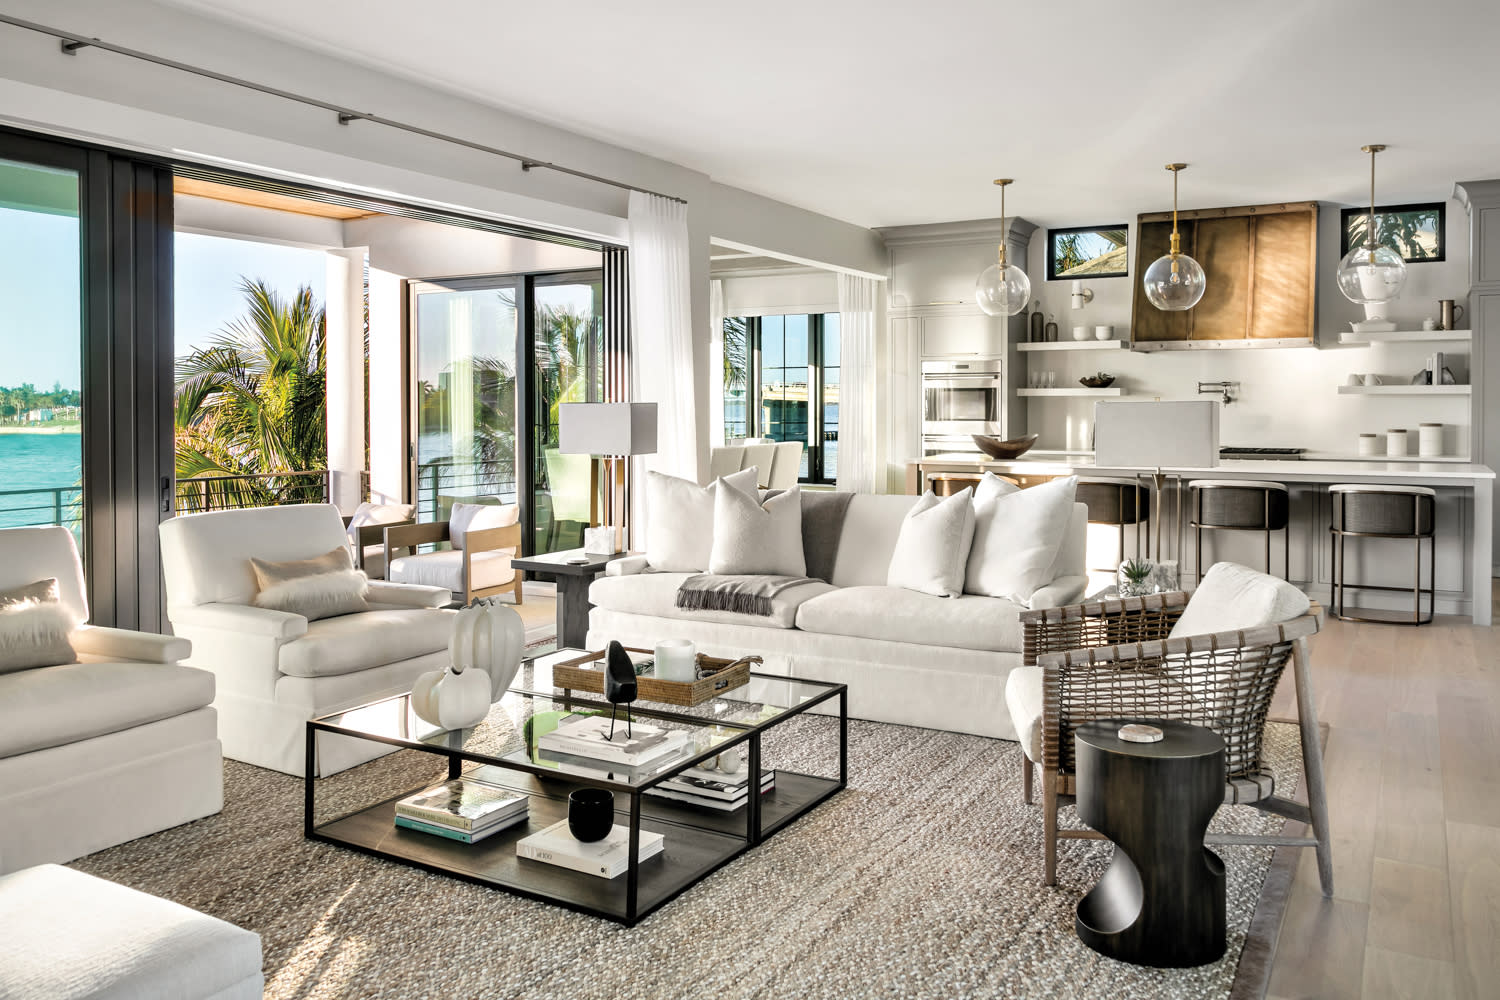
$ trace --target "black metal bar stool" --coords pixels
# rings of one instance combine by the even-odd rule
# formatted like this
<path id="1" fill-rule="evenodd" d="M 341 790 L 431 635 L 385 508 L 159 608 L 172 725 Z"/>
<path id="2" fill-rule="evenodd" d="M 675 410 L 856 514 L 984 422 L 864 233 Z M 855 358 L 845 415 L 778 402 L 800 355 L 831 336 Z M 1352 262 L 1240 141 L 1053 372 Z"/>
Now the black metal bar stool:
<path id="1" fill-rule="evenodd" d="M 1432 622 L 1435 606 L 1435 491 L 1427 487 L 1360 484 L 1329 486 L 1332 503 L 1332 573 L 1331 612 L 1340 619 L 1383 624 L 1420 625 Z M 1414 580 L 1411 588 L 1347 583 L 1345 571 L 1345 548 L 1348 537 L 1405 539 L 1414 541 Z M 1351 616 L 1345 612 L 1344 591 L 1349 585 L 1358 590 L 1375 590 L 1412 593 L 1413 602 L 1412 620 Z M 1424 538 L 1429 544 L 1428 588 L 1422 589 L 1421 552 Z M 1428 614 L 1422 618 L 1420 607 L 1423 594 L 1428 597 Z"/>
<path id="2" fill-rule="evenodd" d="M 1280 483 L 1246 480 L 1197 480 L 1189 482 L 1188 487 L 1193 493 L 1192 519 L 1190 523 L 1196 533 L 1195 579 L 1202 579 L 1203 530 L 1234 530 L 1263 532 L 1265 536 L 1265 573 L 1272 574 L 1271 536 L 1274 531 L 1282 531 L 1284 544 L 1283 578 L 1289 577 L 1289 494 L 1286 486 Z"/>
<path id="3" fill-rule="evenodd" d="M 1126 528 L 1133 525 L 1135 529 L 1135 557 L 1139 558 L 1150 549 L 1150 492 L 1135 478 L 1079 478 L 1075 499 L 1087 507 L 1087 519 L 1089 523 L 1113 526 L 1119 529 L 1118 561 L 1115 566 L 1089 568 L 1113 571 L 1124 561 Z M 1141 548 L 1143 528 L 1145 532 L 1145 549 Z"/>

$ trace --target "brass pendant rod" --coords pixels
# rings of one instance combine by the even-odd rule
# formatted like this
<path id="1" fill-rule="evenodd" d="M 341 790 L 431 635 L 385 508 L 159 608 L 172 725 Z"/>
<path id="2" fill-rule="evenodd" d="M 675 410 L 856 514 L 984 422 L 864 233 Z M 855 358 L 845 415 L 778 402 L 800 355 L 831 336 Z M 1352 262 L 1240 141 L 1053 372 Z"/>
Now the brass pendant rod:
<path id="1" fill-rule="evenodd" d="M 1178 257 L 1180 253 L 1180 239 L 1178 227 L 1178 173 L 1188 165 L 1184 163 L 1172 163 L 1165 166 L 1173 174 L 1173 227 L 1170 240 L 1171 269 L 1173 274 L 1178 273 Z"/>
<path id="2" fill-rule="evenodd" d="M 1013 182 L 1011 178 L 1003 178 L 992 181 L 1001 188 L 1001 238 L 998 250 L 998 265 L 1003 273 L 1007 263 L 1006 246 L 1006 221 L 1005 194 L 1006 186 Z"/>
<path id="3" fill-rule="evenodd" d="M 1378 244 L 1376 238 L 1375 187 L 1375 161 L 1377 153 L 1386 149 L 1384 144 L 1371 144 L 1362 147 L 1362 151 L 1368 152 L 1371 158 L 1370 179 L 1370 210 L 1367 226 L 1367 235 L 1368 263 L 1373 266 L 1376 262 L 1375 255 Z"/>

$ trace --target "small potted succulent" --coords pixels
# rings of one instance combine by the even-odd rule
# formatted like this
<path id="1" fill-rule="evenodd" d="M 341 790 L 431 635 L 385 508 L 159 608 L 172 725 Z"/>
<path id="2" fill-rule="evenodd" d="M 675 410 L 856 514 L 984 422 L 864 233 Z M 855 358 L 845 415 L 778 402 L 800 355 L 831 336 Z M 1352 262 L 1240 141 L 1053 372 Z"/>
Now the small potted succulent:
<path id="1" fill-rule="evenodd" d="M 1127 561 L 1119 565 L 1117 577 L 1118 591 L 1121 597 L 1133 597 L 1149 595 L 1155 591 L 1155 564 L 1149 560 L 1136 558 Z"/>

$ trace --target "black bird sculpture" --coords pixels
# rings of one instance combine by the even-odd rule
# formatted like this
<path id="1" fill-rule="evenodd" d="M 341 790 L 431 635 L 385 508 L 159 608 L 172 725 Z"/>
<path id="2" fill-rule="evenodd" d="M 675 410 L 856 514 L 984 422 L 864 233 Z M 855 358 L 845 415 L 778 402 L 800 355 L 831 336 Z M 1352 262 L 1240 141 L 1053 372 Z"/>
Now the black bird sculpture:
<path id="1" fill-rule="evenodd" d="M 620 704 L 626 704 L 626 737 L 633 736 L 629 705 L 638 697 L 638 685 L 633 663 L 620 642 L 612 640 L 607 647 L 606 666 L 604 677 L 604 694 L 612 704 L 610 740 L 613 736 L 616 713 Z"/>

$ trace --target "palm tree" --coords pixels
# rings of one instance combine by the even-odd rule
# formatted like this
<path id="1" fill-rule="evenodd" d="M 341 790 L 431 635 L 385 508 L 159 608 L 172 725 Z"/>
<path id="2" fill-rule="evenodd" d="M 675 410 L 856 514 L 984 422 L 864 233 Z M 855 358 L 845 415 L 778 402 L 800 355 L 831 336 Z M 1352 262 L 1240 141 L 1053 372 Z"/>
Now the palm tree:
<path id="1" fill-rule="evenodd" d="M 228 325 L 208 346 L 194 351 L 178 363 L 175 417 L 177 475 L 180 495 L 204 496 L 184 480 L 230 476 L 257 476 L 266 478 L 213 484 L 209 500 L 239 505 L 303 499 L 297 480 L 276 478 L 287 473 L 325 468 L 327 457 L 325 315 L 308 286 L 303 286 L 286 302 L 263 281 L 241 278 L 248 313 Z"/>

